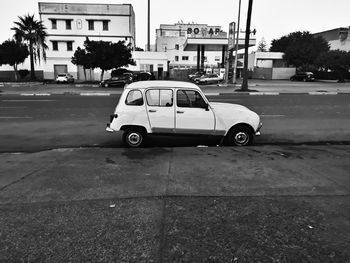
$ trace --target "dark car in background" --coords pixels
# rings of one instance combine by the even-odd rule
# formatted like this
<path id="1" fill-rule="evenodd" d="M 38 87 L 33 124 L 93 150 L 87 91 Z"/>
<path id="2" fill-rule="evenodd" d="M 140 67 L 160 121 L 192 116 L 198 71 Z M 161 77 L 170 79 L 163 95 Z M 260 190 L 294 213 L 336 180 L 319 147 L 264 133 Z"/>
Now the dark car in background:
<path id="1" fill-rule="evenodd" d="M 299 72 L 297 73 L 290 78 L 291 81 L 305 81 L 303 82 L 310 81 L 314 81 L 315 79 L 314 74 L 311 72 Z"/>
<path id="2" fill-rule="evenodd" d="M 155 78 L 153 74 L 149 72 L 137 72 L 139 73 L 134 73 L 134 75 L 133 80 L 135 81 L 139 81 L 154 80 Z"/>
<path id="3" fill-rule="evenodd" d="M 100 86 L 107 87 L 105 88 L 110 87 L 123 86 L 126 84 L 131 84 L 129 83 L 133 82 L 133 77 L 134 79 L 133 73 L 131 73 L 127 72 L 120 75 L 114 76 L 111 77 L 111 78 L 104 80 L 100 82 Z"/>

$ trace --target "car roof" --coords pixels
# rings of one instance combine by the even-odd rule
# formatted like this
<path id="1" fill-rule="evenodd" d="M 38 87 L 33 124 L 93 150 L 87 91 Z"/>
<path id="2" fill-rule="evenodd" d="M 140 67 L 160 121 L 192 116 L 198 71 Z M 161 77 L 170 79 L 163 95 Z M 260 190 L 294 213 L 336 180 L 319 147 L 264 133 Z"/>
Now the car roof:
<path id="1" fill-rule="evenodd" d="M 150 81 L 142 81 L 134 82 L 126 86 L 125 89 L 143 89 L 151 87 L 160 87 L 177 88 L 181 87 L 182 88 L 189 88 L 196 89 L 200 90 L 200 88 L 196 85 L 192 83 L 188 82 L 181 81 L 177 81 L 157 80 L 152 80 Z"/>

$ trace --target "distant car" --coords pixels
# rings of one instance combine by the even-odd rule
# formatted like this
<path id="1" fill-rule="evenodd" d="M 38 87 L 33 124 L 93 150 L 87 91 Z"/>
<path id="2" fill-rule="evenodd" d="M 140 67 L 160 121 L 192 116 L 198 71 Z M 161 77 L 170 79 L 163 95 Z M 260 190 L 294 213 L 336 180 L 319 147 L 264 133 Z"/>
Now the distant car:
<path id="1" fill-rule="evenodd" d="M 229 145 L 243 146 L 252 144 L 255 135 L 260 135 L 260 131 L 262 124 L 259 117 L 256 113 L 241 105 L 227 103 L 209 102 L 199 87 L 193 83 L 172 81 L 141 81 L 132 83 L 125 88 L 113 113 L 106 128 L 107 132 L 123 132 L 123 140 L 126 146 L 131 147 L 141 147 L 145 141 L 148 134 L 175 135 L 191 135 L 198 136 L 203 135 L 207 136 L 209 135 L 222 137 L 223 141 Z"/>
<path id="2" fill-rule="evenodd" d="M 208 75 L 203 75 L 203 76 L 197 79 L 196 78 L 196 83 L 199 84 L 209 84 L 220 83 L 223 79 L 222 77 L 217 74 L 206 74 Z"/>
<path id="3" fill-rule="evenodd" d="M 310 81 L 314 81 L 315 79 L 314 74 L 311 72 L 298 72 L 298 73 L 294 75 L 289 79 L 292 81 L 305 81 L 303 82 Z"/>
<path id="4" fill-rule="evenodd" d="M 204 75 L 207 74 L 203 71 L 198 71 L 193 74 L 188 75 L 188 79 L 192 81 L 193 81 L 197 78 L 199 78 Z"/>
<path id="5" fill-rule="evenodd" d="M 123 73 L 123 74 L 109 78 L 100 82 L 100 86 L 108 88 L 108 87 L 123 86 L 126 84 L 131 84 L 129 83 L 133 82 L 133 74 L 131 73 Z"/>
<path id="6" fill-rule="evenodd" d="M 74 78 L 71 74 L 67 73 L 61 73 L 57 75 L 56 79 L 56 83 L 74 83 Z"/>
<path id="7" fill-rule="evenodd" d="M 135 74 L 134 75 L 134 81 L 141 81 L 150 80 L 154 80 L 154 75 L 152 73 L 148 72 L 140 72 Z"/>

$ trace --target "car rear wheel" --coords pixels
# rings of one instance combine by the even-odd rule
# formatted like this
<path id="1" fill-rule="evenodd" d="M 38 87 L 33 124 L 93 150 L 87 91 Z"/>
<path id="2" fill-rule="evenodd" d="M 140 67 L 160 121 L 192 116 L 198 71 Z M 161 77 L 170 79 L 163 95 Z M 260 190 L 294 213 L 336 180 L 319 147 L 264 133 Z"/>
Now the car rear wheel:
<path id="1" fill-rule="evenodd" d="M 105 82 L 104 87 L 108 88 L 110 86 L 108 85 L 110 84 L 106 83 Z"/>
<path id="2" fill-rule="evenodd" d="M 146 134 L 140 129 L 134 128 L 130 128 L 126 130 L 125 129 L 123 136 L 123 140 L 124 144 L 128 147 L 135 148 L 140 147 L 144 144 L 146 136 Z"/>
<path id="3" fill-rule="evenodd" d="M 229 132 L 227 136 L 227 141 L 228 145 L 233 146 L 244 146 L 251 145 L 253 142 L 254 137 L 252 132 L 250 128 L 246 126 L 242 125 L 238 125 L 240 126 L 233 127 Z"/>

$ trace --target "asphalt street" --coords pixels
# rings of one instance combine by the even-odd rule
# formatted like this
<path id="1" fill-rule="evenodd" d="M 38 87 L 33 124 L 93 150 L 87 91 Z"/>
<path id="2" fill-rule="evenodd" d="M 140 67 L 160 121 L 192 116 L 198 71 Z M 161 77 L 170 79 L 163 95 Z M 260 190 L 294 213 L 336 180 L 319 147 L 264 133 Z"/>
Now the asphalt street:
<path id="1" fill-rule="evenodd" d="M 112 134 L 105 132 L 105 127 L 121 95 L 102 96 L 53 95 L 49 96 L 24 96 L 14 95 L 0 97 L 0 152 L 34 151 L 64 147 L 123 147 L 121 140 L 121 134 Z M 316 96 L 301 94 L 291 94 L 255 96 L 225 94 L 218 96 L 208 96 L 210 101 L 233 103 L 241 104 L 260 114 L 263 124 L 262 135 L 256 139 L 256 144 L 333 143 L 350 143 L 350 106 L 349 102 L 350 94 L 343 94 L 323 96 Z M 178 146 L 215 145 L 219 142 L 214 138 L 172 137 L 151 137 L 149 141 L 148 147 L 158 146 L 167 147 Z"/>

